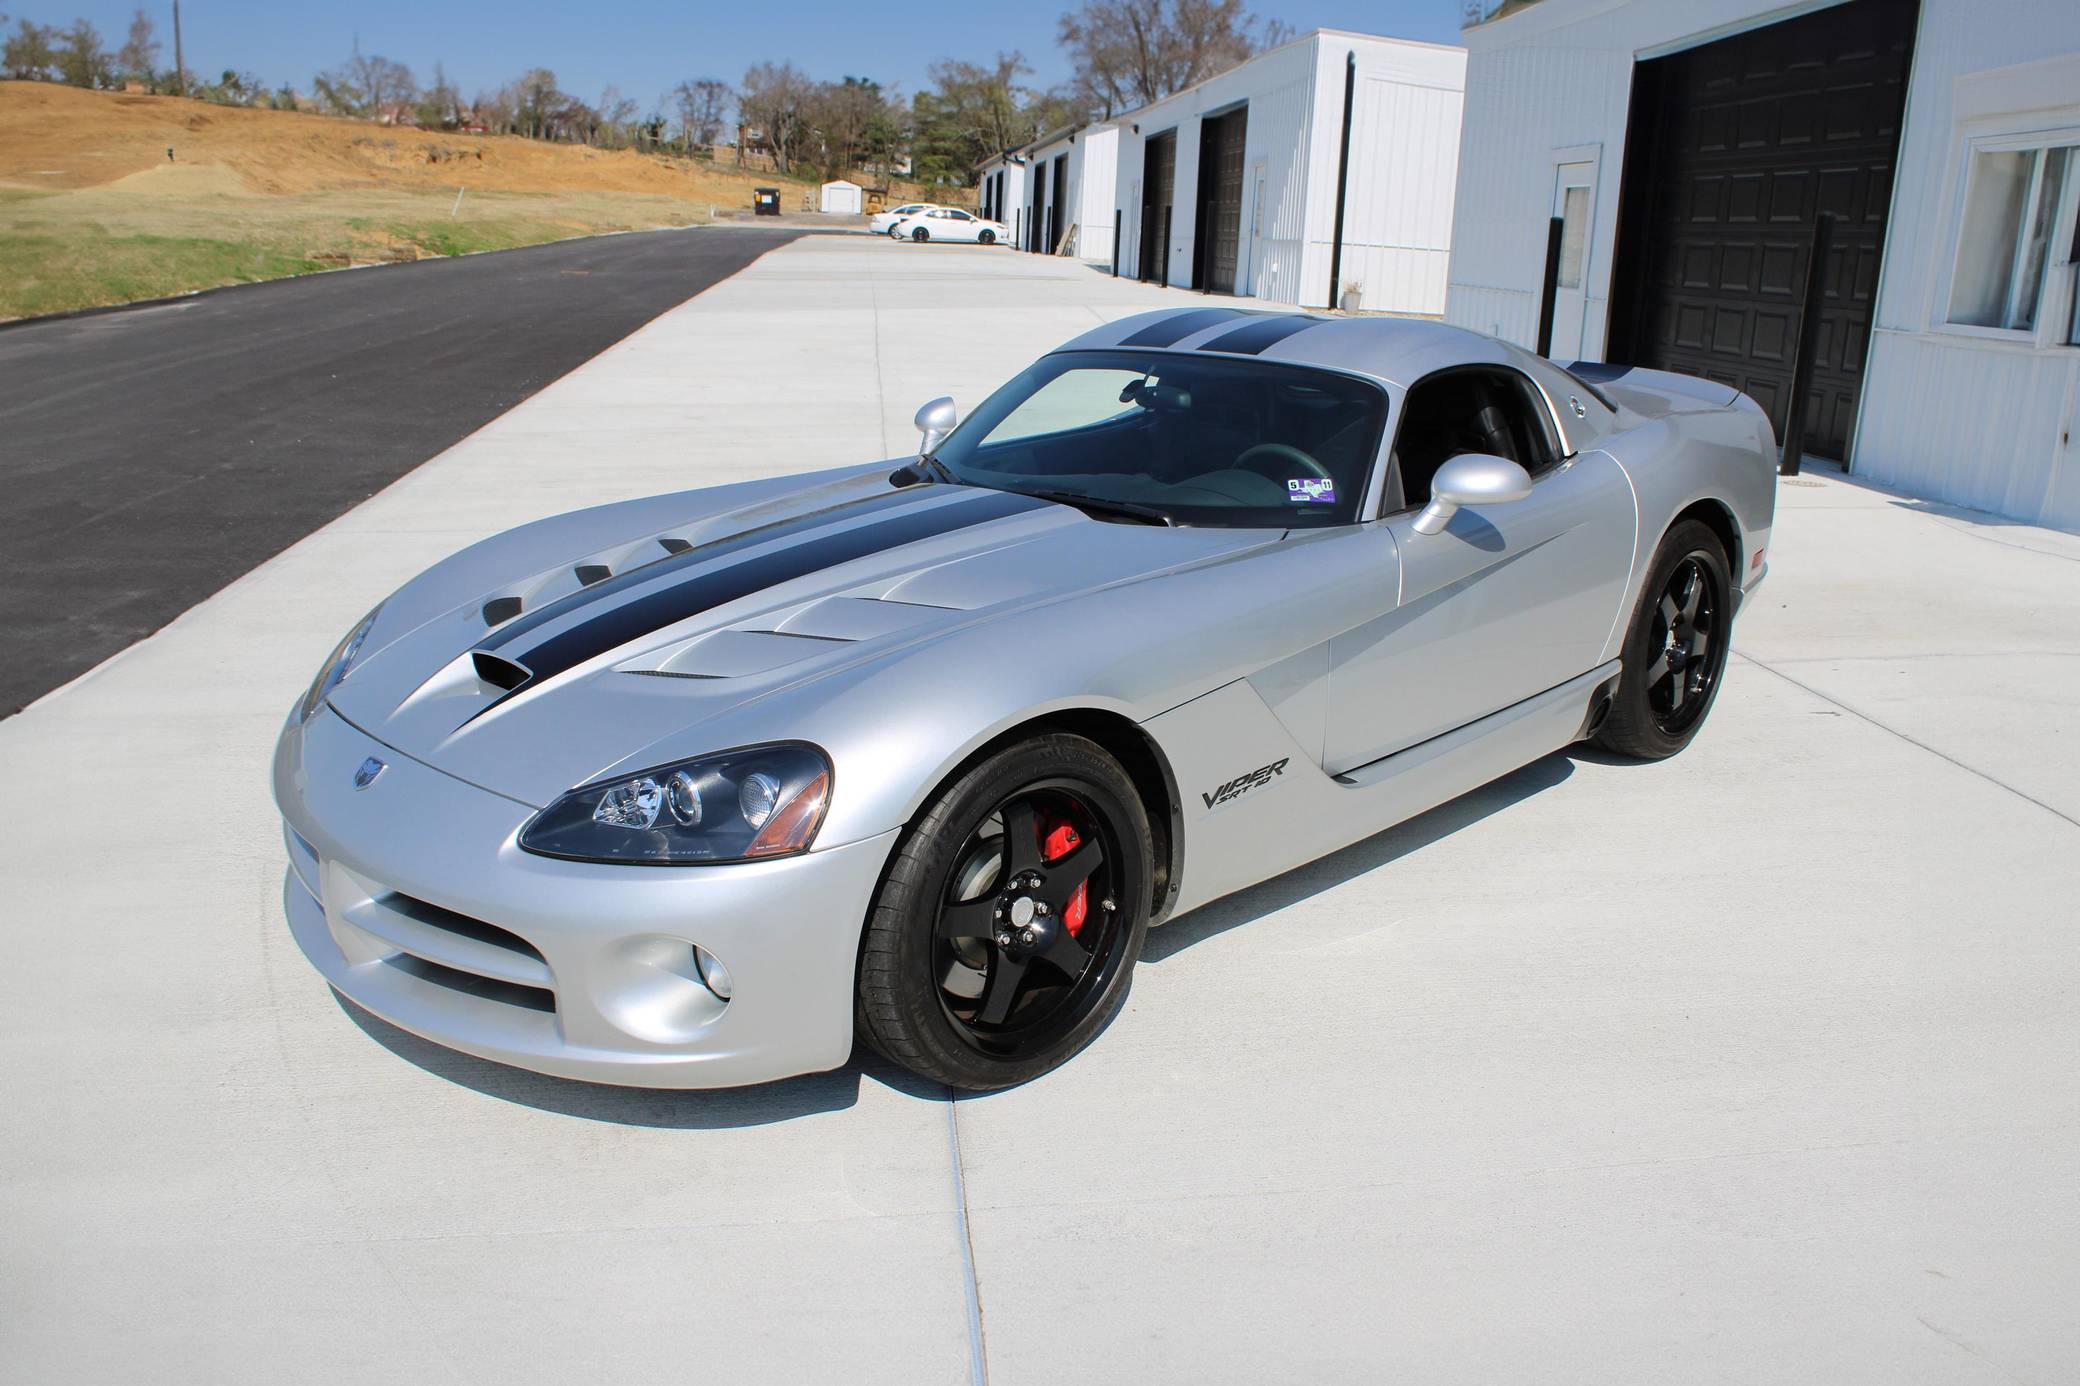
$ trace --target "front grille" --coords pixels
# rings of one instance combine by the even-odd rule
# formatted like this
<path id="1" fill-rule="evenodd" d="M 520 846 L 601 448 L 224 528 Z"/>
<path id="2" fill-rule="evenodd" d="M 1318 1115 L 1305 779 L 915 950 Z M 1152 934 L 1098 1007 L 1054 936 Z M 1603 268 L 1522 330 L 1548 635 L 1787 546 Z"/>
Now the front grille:
<path id="1" fill-rule="evenodd" d="M 340 910 L 336 932 L 350 928 L 359 940 L 352 945 L 344 934 L 340 941 L 351 957 L 380 962 L 411 977 L 478 998 L 541 1012 L 555 1012 L 554 979 L 543 952 L 520 935 L 488 922 L 378 884 L 348 872 L 338 871 L 327 882 L 337 892 L 346 881 L 351 883 L 350 902 Z"/>
<path id="2" fill-rule="evenodd" d="M 517 935 L 493 925 L 395 891 L 380 897 L 378 903 L 417 922 L 515 953 L 538 962 L 546 962 L 539 950 Z"/>
<path id="3" fill-rule="evenodd" d="M 535 1011 L 553 1014 L 556 1008 L 554 993 L 546 989 L 507 982 L 436 963 L 409 953 L 398 953 L 384 960 L 386 965 L 413 977 L 466 994 Z"/>

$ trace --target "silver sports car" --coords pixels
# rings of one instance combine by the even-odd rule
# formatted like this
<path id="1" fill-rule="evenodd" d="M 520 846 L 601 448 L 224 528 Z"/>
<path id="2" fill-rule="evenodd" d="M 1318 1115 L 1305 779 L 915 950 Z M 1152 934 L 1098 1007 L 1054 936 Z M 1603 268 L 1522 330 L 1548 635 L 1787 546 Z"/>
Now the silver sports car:
<path id="1" fill-rule="evenodd" d="M 283 729 L 273 767 L 290 859 L 284 899 L 293 935 L 327 981 L 359 1006 L 439 1044 L 576 1079 L 668 1088 L 744 1084 L 845 1064 L 858 1037 L 926 1077 L 969 1090 L 1016 1084 L 1063 1062 L 1119 1010 L 1148 927 L 1377 832 L 1582 738 L 1630 756 L 1667 757 L 1694 737 L 1716 695 L 1737 607 L 1763 576 L 1774 505 L 1774 440 L 1762 410 L 1730 387 L 1650 370 L 1557 366 L 1500 341 L 1432 323 L 1205 308 L 1143 314 L 1090 332 L 1041 359 L 957 423 L 949 399 L 925 406 L 918 457 L 605 506 L 530 524 L 457 553 L 387 598 L 339 643 Z"/>

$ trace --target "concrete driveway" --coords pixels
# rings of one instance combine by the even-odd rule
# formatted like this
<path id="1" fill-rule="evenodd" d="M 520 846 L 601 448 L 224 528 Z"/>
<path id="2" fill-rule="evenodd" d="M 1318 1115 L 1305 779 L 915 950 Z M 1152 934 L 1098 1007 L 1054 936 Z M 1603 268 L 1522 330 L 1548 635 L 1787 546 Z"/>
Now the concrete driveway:
<path id="1" fill-rule="evenodd" d="M 1158 931 L 1121 1018 L 1070 1067 L 1019 1090 L 960 1102 L 874 1065 L 743 1092 L 665 1094 L 570 1085 L 446 1054 L 339 1004 L 295 950 L 279 914 L 282 851 L 265 770 L 281 715 L 341 629 L 408 574 L 483 533 L 577 504 L 903 451 L 916 403 L 948 390 L 967 406 L 1036 353 L 1096 321 L 1187 297 L 1017 253 L 810 237 L 775 253 L 649 326 L 0 730 L 0 1381 L 835 1382 L 2071 1382 L 2080 1347 L 2080 542 L 1815 476 L 1785 487 L 1769 585 L 1746 614 L 1714 721 L 1688 754 L 1653 767 L 1558 755 L 1428 816 Z"/>

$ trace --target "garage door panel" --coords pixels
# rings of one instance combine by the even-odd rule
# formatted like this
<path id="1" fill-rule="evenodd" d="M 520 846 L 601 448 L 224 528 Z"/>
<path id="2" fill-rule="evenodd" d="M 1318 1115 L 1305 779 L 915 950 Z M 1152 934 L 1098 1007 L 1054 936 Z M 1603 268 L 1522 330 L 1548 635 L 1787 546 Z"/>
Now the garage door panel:
<path id="1" fill-rule="evenodd" d="M 1846 456 L 1868 338 L 1916 9 L 1911 0 L 1850 1 L 1641 64 L 1621 197 L 1628 209 L 1615 272 L 1610 357 L 1735 383 L 1762 403 L 1782 436 L 1814 226 L 1823 210 L 1835 216 L 1834 247 L 1828 259 L 1809 414 L 1811 451 Z"/>

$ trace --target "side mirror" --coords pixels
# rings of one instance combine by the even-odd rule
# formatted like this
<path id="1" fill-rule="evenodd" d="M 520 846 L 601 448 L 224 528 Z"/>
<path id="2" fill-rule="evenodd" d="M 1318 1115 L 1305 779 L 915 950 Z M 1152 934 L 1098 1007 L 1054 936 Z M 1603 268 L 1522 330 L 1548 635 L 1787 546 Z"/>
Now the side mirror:
<path id="1" fill-rule="evenodd" d="M 922 457 L 930 455 L 954 428 L 958 420 L 955 402 L 950 396 L 943 396 L 925 403 L 916 413 L 914 421 L 922 436 L 918 455 Z"/>
<path id="2" fill-rule="evenodd" d="M 1438 468 L 1431 481 L 1431 500 L 1412 525 L 1415 532 L 1427 535 L 1441 533 L 1461 506 L 1495 504 L 1523 499 L 1531 493 L 1532 480 L 1523 467 L 1512 461 L 1492 454 L 1471 453 L 1454 456 Z"/>

